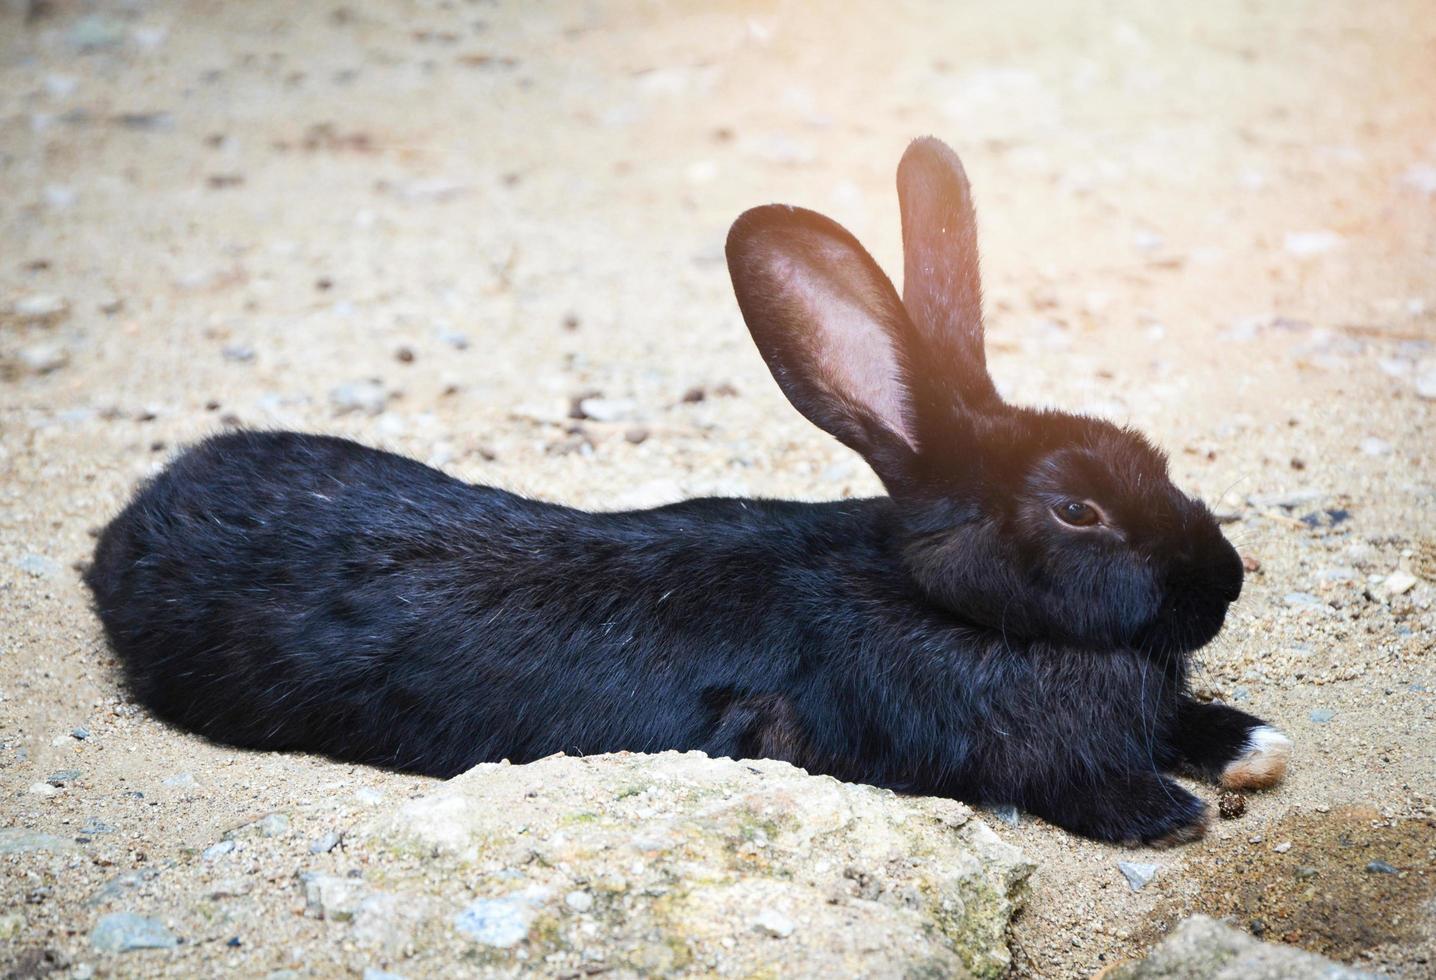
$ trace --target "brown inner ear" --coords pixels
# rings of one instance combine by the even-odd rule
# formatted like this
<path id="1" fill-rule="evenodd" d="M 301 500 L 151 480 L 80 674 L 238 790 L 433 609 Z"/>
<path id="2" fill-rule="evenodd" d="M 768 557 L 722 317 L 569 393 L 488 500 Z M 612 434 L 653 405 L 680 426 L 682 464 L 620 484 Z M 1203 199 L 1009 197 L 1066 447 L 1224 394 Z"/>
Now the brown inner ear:
<path id="1" fill-rule="evenodd" d="M 774 274 L 798 308 L 791 311 L 792 321 L 813 324 L 815 329 L 800 336 L 816 381 L 832 397 L 864 410 L 914 450 L 918 449 L 911 420 L 906 416 L 908 396 L 898 355 L 891 333 L 874 322 L 874 311 L 883 308 L 883 297 L 863 295 L 861 270 L 852 270 L 853 275 L 845 276 L 842 287 L 835 288 L 831 274 L 819 275 L 806 263 L 787 256 L 775 263 Z M 850 266 L 846 253 L 837 247 L 823 246 L 828 268 Z"/>

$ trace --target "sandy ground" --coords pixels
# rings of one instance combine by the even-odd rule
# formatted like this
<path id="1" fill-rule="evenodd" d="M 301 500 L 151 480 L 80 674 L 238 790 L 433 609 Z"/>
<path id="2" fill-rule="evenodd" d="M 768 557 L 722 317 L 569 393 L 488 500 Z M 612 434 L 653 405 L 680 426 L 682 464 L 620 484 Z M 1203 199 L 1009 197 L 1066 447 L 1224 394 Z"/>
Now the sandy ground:
<path id="1" fill-rule="evenodd" d="M 1226 631 L 1202 656 L 1201 687 L 1278 723 L 1297 742 L 1291 778 L 1199 844 L 1154 856 L 1083 842 L 1029 818 L 1001 831 L 1040 863 L 1030 904 L 1014 932 L 1020 974 L 1083 977 L 1139 950 L 1190 908 L 1230 915 L 1251 930 L 1407 977 L 1434 976 L 1435 798 L 1436 401 L 1436 22 L 1427 3 L 1060 5 L 851 4 L 818 14 L 804 4 L 162 3 L 18 3 L 0 11 L 0 780 L 2 824 L 80 839 L 79 857 L 0 856 L 6 968 L 123 974 L 358 970 L 326 944 L 325 924 L 292 914 L 305 847 L 247 865 L 263 926 L 208 896 L 195 854 L 236 824 L 278 808 L 307 839 L 359 818 L 373 801 L 421 792 L 424 780 L 310 759 L 231 752 L 161 726 L 127 700 L 74 569 L 135 484 L 183 444 L 233 423 L 342 433 L 431 461 L 458 475 L 580 505 L 609 508 L 713 492 L 821 498 L 876 490 L 860 462 L 789 409 L 748 342 L 720 254 L 726 226 L 743 208 L 776 199 L 821 209 L 849 225 L 889 270 L 900 271 L 893 168 L 908 138 L 931 131 L 958 148 L 973 179 L 982 227 L 991 368 L 1010 397 L 1102 413 L 1145 429 L 1170 451 L 1177 480 L 1214 502 L 1255 571 Z M 139 870 L 128 908 L 164 918 L 188 941 L 178 951 L 104 955 L 89 948 L 97 886 Z M 619 401 L 616 421 L 564 422 L 571 399 L 594 392 Z M 1115 869 L 1119 859 L 1156 861 L 1157 879 L 1133 893 Z M 370 408 L 340 415 L 333 389 L 368 380 Z"/>

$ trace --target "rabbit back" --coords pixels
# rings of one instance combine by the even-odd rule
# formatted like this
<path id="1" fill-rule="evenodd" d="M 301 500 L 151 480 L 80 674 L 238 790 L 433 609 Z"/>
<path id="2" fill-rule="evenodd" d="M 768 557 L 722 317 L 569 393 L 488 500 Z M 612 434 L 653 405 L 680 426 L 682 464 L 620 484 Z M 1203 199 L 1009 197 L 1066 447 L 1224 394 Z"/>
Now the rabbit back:
<path id="1" fill-rule="evenodd" d="M 795 741 L 790 707 L 763 700 L 801 669 L 799 607 L 819 604 L 836 569 L 815 567 L 824 551 L 850 547 L 868 503 L 839 508 L 781 502 L 696 500 L 644 512 L 590 514 L 459 481 L 417 462 L 338 439 L 288 433 L 236 433 L 213 438 L 188 451 L 143 489 L 102 534 L 88 580 L 108 636 L 139 699 L 166 720 L 232 745 L 322 752 L 348 759 L 437 774 L 455 773 L 479 761 L 534 758 L 554 752 L 718 748 L 738 754 L 753 746 Z"/>

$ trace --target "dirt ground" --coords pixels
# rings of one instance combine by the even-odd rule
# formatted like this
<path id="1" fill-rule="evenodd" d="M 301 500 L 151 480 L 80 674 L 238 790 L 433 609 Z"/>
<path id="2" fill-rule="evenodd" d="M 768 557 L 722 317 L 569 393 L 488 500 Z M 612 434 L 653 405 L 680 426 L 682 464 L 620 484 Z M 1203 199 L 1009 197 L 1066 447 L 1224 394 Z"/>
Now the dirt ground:
<path id="1" fill-rule="evenodd" d="M 1170 852 L 1126 852 L 1075 838 L 1030 818 L 996 828 L 1040 865 L 1013 940 L 1021 976 L 1084 977 L 1141 950 L 1190 909 L 1226 915 L 1255 932 L 1403 977 L 1436 976 L 1436 613 L 1436 21 L 1428 2 L 1132 4 L 769 4 L 119 2 L 7 1 L 0 11 L 0 824 L 80 841 L 65 860 L 0 855 L 0 966 L 21 973 L 333 974 L 359 967 L 325 946 L 324 924 L 304 917 L 292 875 L 309 855 L 255 859 L 248 909 L 282 911 L 262 920 L 227 911 L 196 855 L 237 824 L 282 809 L 305 840 L 357 819 L 377 800 L 416 794 L 425 780 L 311 759 L 224 750 L 158 724 L 127 700 L 77 575 L 99 527 L 178 446 L 233 424 L 341 433 L 430 461 L 463 478 L 604 509 L 713 493 L 822 498 L 876 491 L 875 478 L 783 402 L 742 327 L 721 256 L 726 226 L 745 207 L 776 200 L 817 208 L 845 223 L 895 275 L 901 268 L 893 167 L 911 136 L 936 133 L 964 156 L 979 204 L 991 369 L 1010 398 L 1101 413 L 1144 429 L 1170 451 L 1177 481 L 1210 500 L 1255 570 L 1224 634 L 1202 654 L 1201 688 L 1279 724 L 1297 743 L 1290 778 L 1200 843 Z M 104 902 L 91 893 L 133 871 L 130 908 L 165 919 L 187 942 L 176 951 L 98 954 L 87 939 Z M 1133 892 L 1116 869 L 1119 859 L 1157 863 L 1156 879 Z M 600 395 L 599 420 L 567 420 L 573 398 Z"/>

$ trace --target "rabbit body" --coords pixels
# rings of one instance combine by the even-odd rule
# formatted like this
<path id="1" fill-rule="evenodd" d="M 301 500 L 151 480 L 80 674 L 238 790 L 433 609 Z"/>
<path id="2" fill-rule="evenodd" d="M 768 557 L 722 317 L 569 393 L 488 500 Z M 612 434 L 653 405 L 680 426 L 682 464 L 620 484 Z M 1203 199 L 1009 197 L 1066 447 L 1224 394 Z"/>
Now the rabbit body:
<path id="1" fill-rule="evenodd" d="M 160 717 L 219 741 L 252 748 L 307 751 L 443 777 L 503 757 L 518 763 L 552 754 L 699 749 L 715 755 L 779 758 L 847 780 L 1025 808 L 1076 832 L 1106 840 L 1173 844 L 1202 834 L 1206 805 L 1164 774 L 1180 766 L 1238 789 L 1271 785 L 1283 775 L 1290 743 L 1256 717 L 1187 694 L 1188 655 L 1215 635 L 1241 588 L 1242 565 L 1207 509 L 1169 484 L 1164 457 L 1138 435 L 1100 420 L 1005 405 L 985 372 L 972 212 L 962 165 L 940 142 L 918 140 L 898 168 L 907 270 L 904 299 L 846 231 L 815 213 L 772 205 L 745 213 L 729 234 L 728 259 L 743 316 L 778 384 L 802 414 L 863 455 L 890 491 L 885 498 L 825 503 L 700 498 L 641 512 L 590 513 L 464 483 L 411 460 L 336 438 L 274 431 L 218 435 L 184 452 L 104 530 L 86 581 L 133 691 Z"/>
<path id="2" fill-rule="evenodd" d="M 88 580 L 133 689 L 160 717 L 220 741 L 258 749 L 319 751 L 339 758 L 443 776 L 503 757 L 519 763 L 552 754 L 698 749 L 734 757 L 773 755 L 840 778 L 915 791 L 1041 807 L 1040 794 L 1077 773 L 1148 767 L 1152 735 L 1172 726 L 1170 679 L 1135 654 L 1058 651 L 973 629 L 915 594 L 895 545 L 893 504 L 886 498 L 816 504 L 764 500 L 696 499 L 642 512 L 589 513 L 464 483 L 412 460 L 340 439 L 291 433 L 242 432 L 214 437 L 181 455 L 105 530 Z M 1105 696 L 1071 705 L 1073 691 L 1089 691 L 1097 673 Z"/>

